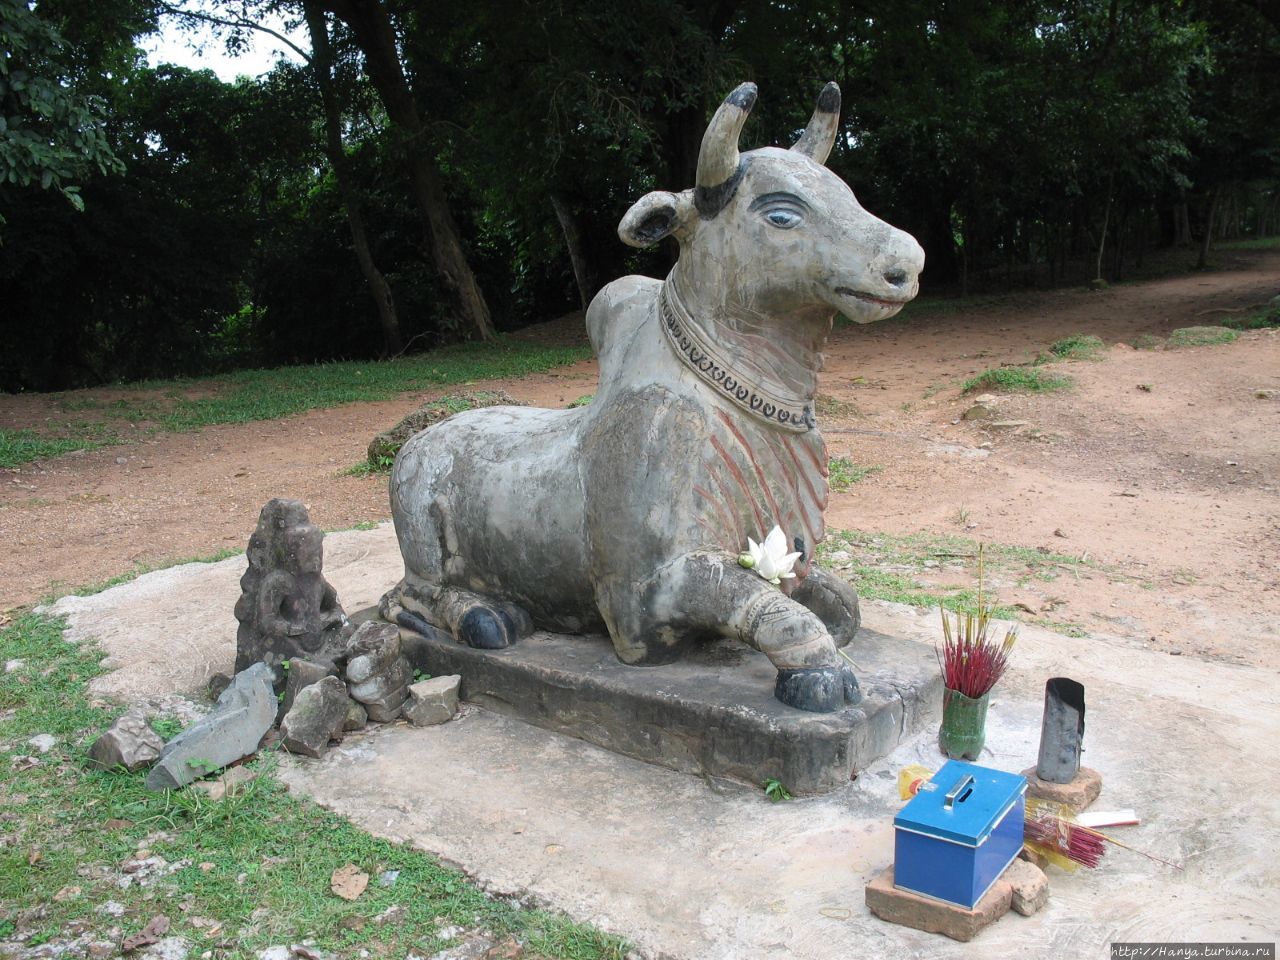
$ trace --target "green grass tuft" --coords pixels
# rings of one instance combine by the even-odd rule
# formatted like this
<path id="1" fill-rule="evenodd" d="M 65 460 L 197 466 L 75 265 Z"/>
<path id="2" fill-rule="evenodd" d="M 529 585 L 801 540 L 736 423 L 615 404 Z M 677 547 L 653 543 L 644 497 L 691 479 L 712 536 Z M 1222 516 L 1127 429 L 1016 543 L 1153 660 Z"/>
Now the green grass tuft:
<path id="1" fill-rule="evenodd" d="M 1050 360 L 1087 360 L 1091 361 L 1101 359 L 1100 355 L 1105 349 L 1105 343 L 1097 336 L 1081 334 L 1076 334 L 1054 342 L 1049 348 Z"/>
<path id="2" fill-rule="evenodd" d="M 587 406 L 591 403 L 594 398 L 594 394 L 587 394 L 581 396 L 570 402 L 567 406 L 568 409 L 574 409 Z"/>
<path id="3" fill-rule="evenodd" d="M 30 430 L 11 431 L 0 429 L 0 468 L 13 468 L 32 461 L 60 456 L 72 451 L 90 449 L 105 445 L 103 441 L 72 437 L 43 437 Z"/>
<path id="4" fill-rule="evenodd" d="M 1072 382 L 1071 378 L 1064 375 L 1055 375 L 1035 367 L 1002 367 L 985 371 L 965 381 L 962 387 L 962 392 L 967 393 L 990 390 L 1010 392 L 1022 391 L 1031 392 L 1047 392 L 1065 389 L 1071 386 Z"/>
<path id="5" fill-rule="evenodd" d="M 1173 330 L 1168 338 L 1167 345 L 1171 348 L 1177 348 L 1230 343 L 1238 338 L 1238 332 L 1221 326 L 1193 326 Z"/>
<path id="6" fill-rule="evenodd" d="M 963 536 L 920 533 L 902 536 L 853 530 L 836 530 L 818 547 L 818 560 L 826 568 L 851 581 L 863 597 L 897 602 L 919 607 L 943 607 L 956 613 L 978 613 L 977 568 L 978 541 Z M 1034 579 L 1049 583 L 1064 571 L 1092 567 L 1080 558 L 1039 549 L 988 543 L 984 544 L 984 564 L 987 577 L 1003 577 L 1016 581 Z M 958 564 L 965 568 L 973 586 L 951 587 L 922 582 L 918 577 L 928 570 L 940 570 L 944 564 Z M 996 605 L 993 615 L 999 619 L 1013 619 L 1016 612 L 1010 607 Z M 988 605 L 997 598 L 990 588 L 984 600 Z M 831 555 L 841 550 L 850 556 L 834 560 Z"/>
<path id="7" fill-rule="evenodd" d="M 546 912 L 524 910 L 486 896 L 461 873 L 412 848 L 372 837 L 312 802 L 291 797 L 273 775 L 274 755 L 263 756 L 249 764 L 260 777 L 218 801 L 192 789 L 155 793 L 143 789 L 145 775 L 89 770 L 83 759 L 88 744 L 114 717 L 87 695 L 86 683 L 100 672 L 101 651 L 89 643 L 66 643 L 61 621 L 26 613 L 0 631 L 0 660 L 23 659 L 23 667 L 0 675 L 0 797 L 12 818 L 4 824 L 6 843 L 0 847 L 0 913 L 5 937 L 18 932 L 16 919 L 37 905 L 42 911 L 19 924 L 27 946 L 58 941 L 74 926 L 101 940 L 113 924 L 132 935 L 161 911 L 173 922 L 170 934 L 190 940 L 192 957 L 210 949 L 219 956 L 248 958 L 269 945 L 313 940 L 317 951 L 351 957 L 367 949 L 372 956 L 430 955 L 450 945 L 440 932 L 449 925 L 519 938 L 531 954 L 586 960 L 622 960 L 629 946 L 619 939 Z M 119 886 L 123 864 L 142 846 L 171 865 L 143 885 Z M 329 885 L 333 870 L 351 862 L 374 878 L 363 895 L 352 903 L 332 895 Z M 32 767 L 14 760 L 36 733 L 52 734 L 60 741 Z M 95 910 L 108 899 L 122 904 L 125 913 L 117 920 Z M 400 871 L 390 887 L 376 882 L 383 871 Z M 54 898 L 69 886 L 82 888 L 76 895 Z M 218 928 L 192 923 L 193 918 L 209 918 Z M 400 908 L 391 918 L 375 919 L 394 906 Z"/>
<path id="8" fill-rule="evenodd" d="M 828 465 L 829 469 L 828 484 L 832 492 L 845 492 L 853 485 L 860 482 L 869 476 L 880 471 L 881 467 L 877 465 L 861 465 L 854 463 L 849 457 L 838 457 L 830 460 Z"/>
<path id="9" fill-rule="evenodd" d="M 1263 250 L 1280 249 L 1280 236 L 1257 238 L 1219 243 L 1214 246 L 1218 249 L 1243 250 Z"/>
<path id="10" fill-rule="evenodd" d="M 1223 326 L 1239 331 L 1280 328 L 1280 305 L 1249 317 L 1233 318 L 1222 321 Z"/>

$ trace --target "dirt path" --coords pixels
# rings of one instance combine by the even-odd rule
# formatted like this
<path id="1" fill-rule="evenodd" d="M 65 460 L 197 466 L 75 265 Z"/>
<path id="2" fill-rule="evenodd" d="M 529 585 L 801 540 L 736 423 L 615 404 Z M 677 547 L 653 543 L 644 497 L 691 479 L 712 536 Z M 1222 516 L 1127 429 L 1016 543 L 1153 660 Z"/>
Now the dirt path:
<path id="1" fill-rule="evenodd" d="M 1208 310 L 1260 303 L 1280 292 L 1280 251 L 1228 255 L 1224 270 L 1124 285 L 1096 293 L 1077 290 L 1002 297 L 957 312 L 927 311 L 872 327 L 840 327 L 830 341 L 821 391 L 847 405 L 822 421 L 831 453 L 879 470 L 832 500 L 827 527 L 899 534 L 950 533 L 1086 558 L 1050 580 L 996 574 L 1002 600 L 1021 603 L 1030 618 L 1119 635 L 1172 653 L 1273 664 L 1280 627 L 1280 401 L 1257 392 L 1280 389 L 1280 331 L 1247 332 L 1231 345 L 1137 352 L 1121 342 L 1223 317 Z M 275 495 L 302 498 L 321 527 L 340 528 L 388 518 L 384 478 L 359 478 L 342 472 L 362 459 L 368 439 L 432 395 L 419 394 L 266 422 L 171 434 L 0 471 L 0 611 L 33 602 L 59 586 L 86 584 L 148 565 L 243 547 L 263 502 Z M 1076 332 L 1100 336 L 1108 347 L 1100 361 L 1057 365 L 1077 381 L 1069 392 L 1001 397 L 998 418 L 1025 426 L 997 430 L 958 418 L 971 401 L 958 393 L 961 380 L 986 368 L 1026 361 L 1057 339 Z M 595 364 L 585 363 L 558 372 L 494 384 L 535 405 L 562 406 L 594 390 Z M 45 398 L 0 396 L 0 427 L 25 426 L 55 415 Z M 937 583 L 972 581 L 971 572 L 942 565 L 911 572 Z M 546 324 L 542 336 L 565 337 L 572 329 Z"/>

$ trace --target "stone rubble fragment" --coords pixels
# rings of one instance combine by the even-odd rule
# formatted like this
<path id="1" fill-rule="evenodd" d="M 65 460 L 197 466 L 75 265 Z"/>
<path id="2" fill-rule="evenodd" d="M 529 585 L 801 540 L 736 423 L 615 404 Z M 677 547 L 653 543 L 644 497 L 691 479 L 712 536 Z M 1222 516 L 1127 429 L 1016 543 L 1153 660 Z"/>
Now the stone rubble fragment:
<path id="1" fill-rule="evenodd" d="M 220 697 L 210 713 L 182 732 L 165 746 L 157 763 L 146 780 L 146 787 L 151 790 L 173 789 L 187 784 L 255 752 L 263 736 L 274 723 L 278 704 L 273 689 L 274 675 L 271 668 L 261 661 L 240 672 Z"/>
<path id="2" fill-rule="evenodd" d="M 336 675 L 337 671 L 330 662 L 320 663 L 300 658 L 294 658 L 288 661 L 285 685 L 278 715 L 281 720 L 290 712 L 300 691 L 326 677 Z"/>
<path id="3" fill-rule="evenodd" d="M 1023 916 L 1031 916 L 1047 903 L 1049 895 L 1049 885 L 1045 872 L 1031 861 L 1016 857 L 1001 877 L 1002 881 L 1007 882 L 1012 888 L 1012 909 Z"/>
<path id="4" fill-rule="evenodd" d="M 409 696 L 403 708 L 403 715 L 414 726 L 426 726 L 444 723 L 452 719 L 457 712 L 461 677 L 457 675 L 450 675 L 423 680 L 409 686 Z"/>
<path id="5" fill-rule="evenodd" d="M 88 750 L 92 766 L 107 770 L 122 767 L 131 773 L 149 766 L 159 758 L 164 745 L 162 738 L 152 729 L 140 711 L 128 711 L 117 719 L 107 731 L 95 740 Z"/>
<path id="6" fill-rule="evenodd" d="M 350 696 L 364 706 L 368 719 L 377 722 L 388 722 L 397 718 L 408 695 L 408 685 L 412 679 L 412 667 L 401 652 L 399 628 L 390 623 L 369 621 L 360 625 L 351 637 L 346 650 L 346 677 L 349 687 Z"/>
<path id="7" fill-rule="evenodd" d="M 303 688 L 298 694 L 291 709 L 281 725 L 281 737 L 286 750 L 319 759 L 323 756 L 331 739 L 342 736 L 349 701 L 345 684 L 335 676 L 328 676 Z"/>

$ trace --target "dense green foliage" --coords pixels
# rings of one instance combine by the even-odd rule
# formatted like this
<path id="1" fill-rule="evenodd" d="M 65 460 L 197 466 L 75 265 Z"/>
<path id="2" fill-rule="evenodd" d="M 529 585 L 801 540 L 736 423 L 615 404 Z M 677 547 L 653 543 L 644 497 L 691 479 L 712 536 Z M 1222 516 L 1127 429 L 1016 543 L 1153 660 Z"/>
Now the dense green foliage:
<path id="1" fill-rule="evenodd" d="M 664 272 L 671 250 L 632 253 L 613 234 L 622 213 L 647 189 L 690 187 L 706 117 L 726 91 L 748 77 L 762 90 L 743 144 L 789 143 L 807 118 L 822 81 L 835 78 L 845 90 L 844 131 L 829 162 L 873 212 L 917 235 L 929 255 L 924 285 L 932 290 L 1122 278 L 1154 246 L 1186 245 L 1203 264 L 1215 240 L 1259 242 L 1280 229 L 1280 15 L 1252 0 L 1069 0 L 1064 3 L 778 0 L 730 2 L 541 0 L 442 7 L 390 0 L 187 0 L 161 5 L 152 0 L 0 0 L 0 389 L 53 389 L 124 379 L 383 355 L 484 334 L 476 304 L 503 331 L 574 308 L 623 271 Z M 226 84 L 210 73 L 145 64 L 134 43 L 166 18 L 190 23 L 175 8 L 224 22 L 232 46 L 252 33 L 254 18 L 280 17 L 312 39 L 308 62 Z M 464 289 L 483 291 L 468 308 Z"/>

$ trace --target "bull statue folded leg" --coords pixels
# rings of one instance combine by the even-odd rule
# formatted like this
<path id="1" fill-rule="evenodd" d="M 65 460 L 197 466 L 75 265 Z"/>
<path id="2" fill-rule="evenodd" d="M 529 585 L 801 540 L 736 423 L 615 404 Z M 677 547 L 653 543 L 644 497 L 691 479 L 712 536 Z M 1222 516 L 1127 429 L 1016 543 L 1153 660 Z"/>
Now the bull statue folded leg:
<path id="1" fill-rule="evenodd" d="M 631 665 L 669 663 L 702 639 L 731 636 L 765 653 L 777 670 L 776 698 L 803 711 L 830 712 L 858 699 L 857 680 L 837 649 L 852 640 L 860 619 L 853 587 L 814 564 L 828 498 L 826 450 L 813 413 L 821 355 L 835 312 L 862 323 L 893 317 L 916 293 L 925 255 L 914 238 L 865 212 L 847 185 L 823 166 L 839 130 L 840 89 L 828 83 L 802 136 L 790 150 L 770 147 L 739 154 L 738 137 L 758 92 L 745 82 L 722 102 L 703 137 L 694 189 L 646 194 L 627 212 L 618 229 L 623 242 L 641 248 L 673 235 L 680 258 L 664 281 L 632 275 L 611 283 L 593 299 L 585 320 L 600 366 L 599 388 L 590 404 L 570 411 L 499 406 L 460 413 L 412 437 L 397 457 L 390 483 L 393 518 L 406 569 L 404 579 L 382 599 L 382 616 L 409 628 L 430 624 L 477 648 L 503 648 L 536 627 L 573 633 L 608 632 L 620 660 Z M 799 555 L 794 577 L 776 585 L 738 562 L 750 539 L 763 540 L 776 525 Z"/>

